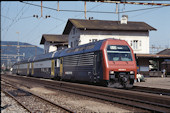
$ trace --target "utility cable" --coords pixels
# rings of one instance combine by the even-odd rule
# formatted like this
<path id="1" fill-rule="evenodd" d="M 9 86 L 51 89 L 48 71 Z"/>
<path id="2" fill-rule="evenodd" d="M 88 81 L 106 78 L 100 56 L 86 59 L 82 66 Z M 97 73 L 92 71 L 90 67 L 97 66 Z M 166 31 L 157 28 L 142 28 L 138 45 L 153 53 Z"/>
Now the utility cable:
<path id="1" fill-rule="evenodd" d="M 127 11 L 119 12 L 120 13 L 132 12 L 139 11 L 153 9 L 158 8 L 169 7 L 167 6 L 159 6 L 157 7 L 147 8 L 143 9 L 131 10 Z M 85 12 L 92 13 L 109 13 L 107 14 L 111 13 L 111 14 L 115 13 L 116 15 L 116 12 L 109 12 L 95 11 L 87 11 Z M 60 13 L 61 11 L 70 12 L 83 12 L 85 11 L 73 10 L 61 10 L 60 8 Z M 42 6 L 42 7 L 50 10 L 54 10 L 57 11 L 57 9 L 44 6 Z M 34 6 L 41 7 L 40 5 L 32 4 L 33 3 L 20 2 L 23 3 L 28 4 Z"/>

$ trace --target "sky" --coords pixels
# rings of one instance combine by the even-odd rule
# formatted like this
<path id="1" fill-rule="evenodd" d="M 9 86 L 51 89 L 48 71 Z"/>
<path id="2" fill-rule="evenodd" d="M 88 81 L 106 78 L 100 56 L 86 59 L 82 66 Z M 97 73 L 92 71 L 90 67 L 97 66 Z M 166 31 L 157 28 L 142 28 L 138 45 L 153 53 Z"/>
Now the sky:
<path id="1" fill-rule="evenodd" d="M 53 10 L 58 8 L 58 1 L 42 1 L 42 5 L 49 8 L 43 8 L 42 12 L 43 17 L 41 17 L 41 7 L 37 7 L 36 5 L 41 5 L 41 1 L 26 1 L 22 2 L 16 1 L 1 1 L 1 41 L 15 41 L 26 42 L 43 48 L 43 45 L 39 45 L 43 34 L 62 34 L 68 19 L 72 18 L 73 19 L 85 19 L 84 12 L 75 12 L 76 11 L 84 11 L 84 1 L 59 1 L 59 11 Z M 122 17 L 122 15 L 128 15 L 128 21 L 144 22 L 157 29 L 157 31 L 150 31 L 149 35 L 150 41 L 150 47 L 152 46 L 164 48 L 170 48 L 170 6 L 166 6 L 162 7 L 163 6 L 142 5 L 124 4 L 119 4 L 119 17 L 116 13 L 116 4 L 114 3 L 89 2 L 86 2 L 86 7 L 87 11 L 106 12 L 104 13 L 97 13 L 87 12 L 87 18 L 91 17 L 95 20 L 109 20 L 116 21 Z M 165 3 L 170 4 L 170 1 L 144 1 L 150 3 Z M 64 10 L 75 10 L 73 12 L 67 11 L 61 11 Z M 46 14 L 51 16 L 49 18 L 45 18 Z M 38 14 L 39 18 L 32 17 Z M 143 2 L 142 0 L 137 2 Z M 34 3 L 35 5 L 29 5 Z"/>

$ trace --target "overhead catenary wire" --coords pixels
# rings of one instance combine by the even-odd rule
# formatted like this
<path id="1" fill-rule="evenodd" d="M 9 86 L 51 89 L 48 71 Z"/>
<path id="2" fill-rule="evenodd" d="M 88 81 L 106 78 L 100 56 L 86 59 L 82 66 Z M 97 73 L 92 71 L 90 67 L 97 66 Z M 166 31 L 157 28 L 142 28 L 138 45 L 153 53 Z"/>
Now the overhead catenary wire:
<path id="1" fill-rule="evenodd" d="M 15 17 L 7 29 L 7 32 L 11 26 L 12 27 L 13 24 L 17 22 L 17 20 L 16 20 L 19 14 L 22 12 L 26 5 L 24 5 L 19 12 Z"/>
<path id="2" fill-rule="evenodd" d="M 23 19 L 21 18 L 22 17 L 24 13 L 23 12 L 26 12 L 29 9 L 30 6 L 27 9 L 24 10 L 25 7 L 27 6 L 25 5 L 21 9 L 19 12 L 15 17 L 16 18 L 12 19 L 12 23 L 8 27 L 7 30 L 9 30 L 10 27 L 12 27 L 14 24 L 17 23 L 20 19 Z M 19 17 L 19 14 L 21 13 L 20 17 Z M 18 19 L 17 19 L 18 16 Z M 24 11 L 23 11 L 24 10 Z M 21 12 L 22 12 L 22 13 Z"/>
<path id="3" fill-rule="evenodd" d="M 2 15 L 1 16 L 3 17 L 10 20 L 14 20 L 12 18 Z"/>
<path id="4" fill-rule="evenodd" d="M 67 22 L 63 22 L 59 24 L 54 27 L 45 33 L 46 34 L 52 31 L 59 26 L 60 26 L 66 23 Z"/>
<path id="5" fill-rule="evenodd" d="M 120 12 L 118 13 L 125 13 L 139 11 L 146 10 L 158 8 L 169 7 L 167 6 L 157 6 L 159 7 L 146 8 L 142 9 L 132 10 Z M 92 13 L 105 13 L 110 14 L 108 13 L 112 14 L 115 13 L 116 15 L 116 12 L 111 12 L 97 11 L 87 11 L 85 12 Z M 66 12 L 83 12 L 84 14 L 84 11 L 76 10 L 60 10 L 62 9 L 58 10 L 61 12 L 61 11 Z M 23 3 L 28 4 L 34 6 L 40 7 L 42 6 L 40 5 L 35 4 L 24 2 L 20 2 Z M 45 8 L 51 10 L 57 11 L 57 9 L 44 6 L 41 7 Z"/>
<path id="6" fill-rule="evenodd" d="M 40 7 L 41 7 L 51 10 L 58 11 L 62 12 L 60 11 L 71 12 L 79 12 L 84 13 L 84 11 L 74 10 L 62 10 L 61 8 L 59 11 L 57 7 L 57 9 L 44 6 L 39 5 L 26 2 L 20 2 L 23 3 L 35 6 Z M 157 7 L 148 8 L 142 9 L 133 10 L 118 12 L 121 13 L 132 12 L 145 10 L 158 8 L 167 7 L 165 6 L 159 6 Z M 115 13 L 116 15 L 116 12 L 109 12 L 95 11 L 89 11 L 94 8 L 96 7 L 94 7 L 90 9 L 85 12 L 92 13 L 108 13 L 112 14 Z M 47 33 L 51 31 L 57 27 L 58 27 L 58 25 L 48 31 Z M 58 18 L 52 17 L 53 19 L 57 19 Z M 64 23 L 60 24 L 61 25 Z"/>
<path id="7" fill-rule="evenodd" d="M 8 6 L 7 9 L 6 14 L 5 12 L 6 18 L 8 16 L 9 8 Z M 6 23 L 6 19 L 5 18 L 3 23 L 5 24 Z M 2 10 L 3 10 L 3 9 L 2 8 Z M 2 15 L 2 17 L 3 17 L 3 16 Z M 12 19 L 11 18 L 11 20 L 12 20 Z"/>
<path id="8" fill-rule="evenodd" d="M 25 35 L 23 37 L 29 36 L 31 34 L 29 33 L 33 33 L 31 32 L 38 28 L 38 26 L 44 21 L 40 20 L 42 21 L 38 21 L 40 22 L 32 29 Z M 29 37 L 28 39 L 30 39 Z M 27 39 L 27 41 L 28 41 L 28 40 Z"/>
<path id="9" fill-rule="evenodd" d="M 99 4 L 89 9 L 88 10 L 88 11 L 93 9 L 102 5 L 102 4 L 103 3 Z M 80 14 L 75 16 L 74 17 L 82 16 L 84 14 Z"/>
<path id="10" fill-rule="evenodd" d="M 64 20 L 51 16 L 50 17 L 52 18 L 59 21 L 64 22 L 66 22 Z"/>
<path id="11" fill-rule="evenodd" d="M 127 18 L 132 18 L 140 16 L 144 14 L 146 14 L 160 9 L 155 9 L 157 10 L 152 10 L 146 11 L 142 13 L 132 16 L 131 16 Z"/>
<path id="12" fill-rule="evenodd" d="M 98 2 L 111 3 L 125 4 L 129 4 L 138 5 L 153 5 L 151 6 L 156 5 L 158 5 L 161 6 L 159 5 L 164 6 L 170 6 L 170 4 L 164 3 L 149 3 L 135 2 L 127 2 L 113 1 L 98 1 Z M 125 0 L 125 1 L 126 1 L 127 0 Z"/>
<path id="13" fill-rule="evenodd" d="M 43 6 L 42 7 L 47 9 L 51 11 L 54 10 L 52 11 L 56 11 L 63 12 L 61 11 L 66 12 L 75 12 L 84 13 L 84 11 L 76 10 L 64 10 L 60 9 L 59 11 L 58 6 L 56 9 L 54 8 Z M 146 10 L 158 8 L 166 7 L 168 6 L 159 6 L 157 7 L 148 8 L 142 9 L 133 10 L 118 12 L 121 13 L 132 12 Z M 86 11 L 89 13 L 103 13 L 112 14 L 116 14 L 116 12 L 110 12 L 96 11 L 91 11 L 89 10 L 94 9 L 92 8 Z M 52 31 L 57 27 L 63 25 L 65 22 L 62 23 L 58 25 L 57 25 L 45 33 L 47 33 Z M 20 2 L 23 3 L 28 4 L 33 6 L 40 7 L 42 6 L 40 5 L 38 5 L 26 2 Z M 53 19 L 60 20 L 58 18 L 52 17 Z"/>
<path id="14" fill-rule="evenodd" d="M 48 31 L 45 33 L 48 33 L 52 31 L 56 28 L 64 24 L 65 23 L 67 22 L 58 18 L 52 17 L 53 18 L 60 21 L 63 21 L 63 23 L 59 24 L 52 28 Z M 102 5 L 103 4 L 100 4 L 96 5 L 89 9 L 87 10 L 91 10 L 97 7 Z M 80 14 L 73 17 L 81 16 L 84 14 Z M 58 10 L 59 12 L 59 7 Z"/>
<path id="15" fill-rule="evenodd" d="M 5 30 L 6 29 L 6 32 L 4 34 L 3 37 L 5 37 L 8 31 L 14 24 L 17 23 L 21 18 L 23 16 L 24 13 L 23 12 L 26 11 L 26 10 L 23 9 L 26 7 L 26 4 L 21 9 L 17 15 L 15 17 L 14 19 L 13 18 L 11 24 L 4 29 L 2 29 Z M 21 12 L 21 16 L 19 17 L 20 14 Z M 28 10 L 30 6 L 27 9 Z M 23 10 L 24 10 L 24 11 Z M 17 19 L 18 18 L 18 19 Z"/>
<path id="16" fill-rule="evenodd" d="M 79 12 L 83 14 L 85 12 L 83 11 Z M 52 17 L 54 19 L 58 20 L 58 18 Z M 113 12 L 109 12 L 109 14 L 113 14 Z M 53 10 L 49 10 L 51 13 L 51 11 L 56 12 Z M 118 13 L 125 13 L 125 11 L 121 12 Z M 26 19 L 26 17 L 23 17 L 23 19 Z M 89 10 L 87 8 L 87 13 Z M 96 13 L 94 11 L 91 13 Z M 129 10 L 132 11 L 133 13 L 133 10 Z M 58 10 L 60 11 L 61 11 L 63 10 Z M 100 13 L 100 11 L 97 12 Z M 157 7 L 160 8 L 162 7 Z M 55 9 L 56 10 L 57 12 L 57 9 Z M 101 2 L 100 4 L 102 4 Z M 32 6 L 31 4 L 30 6 Z M 72 11 L 74 11 L 73 9 Z M 78 14 L 77 12 L 76 14 Z M 56 26 L 58 27 L 60 26 Z M 50 7 L 51 7 L 51 6 L 50 5 Z M 166 7 L 166 6 L 165 5 L 165 7 Z M 57 7 L 56 6 L 56 8 L 57 8 Z M 151 9 L 152 9 L 152 8 L 151 7 Z M 154 9 L 154 8 L 153 7 L 153 9 Z M 147 10 L 147 9 L 146 8 L 146 10 Z M 66 10 L 65 9 L 65 11 L 66 11 Z M 142 10 L 141 9 L 141 11 L 142 11 Z M 70 10 L 70 12 L 71 12 L 71 11 Z M 90 13 L 91 12 L 89 12 L 89 13 Z M 31 19 L 31 16 L 30 17 Z M 22 19 L 22 18 L 21 17 L 21 19 Z M 64 22 L 64 21 L 63 20 L 63 22 Z M 57 28 L 57 29 L 58 29 L 59 28 Z M 28 32 L 28 31 L 27 30 L 27 32 Z"/>

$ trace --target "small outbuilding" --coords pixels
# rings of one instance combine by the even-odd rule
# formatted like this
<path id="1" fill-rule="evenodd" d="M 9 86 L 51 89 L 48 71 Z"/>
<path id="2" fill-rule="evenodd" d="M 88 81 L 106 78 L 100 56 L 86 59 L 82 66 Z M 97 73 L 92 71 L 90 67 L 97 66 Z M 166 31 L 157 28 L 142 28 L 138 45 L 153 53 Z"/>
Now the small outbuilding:
<path id="1" fill-rule="evenodd" d="M 148 76 L 159 77 L 162 75 L 162 65 L 163 67 L 162 63 L 168 60 L 170 60 L 170 55 L 156 54 L 137 54 L 136 57 L 137 55 L 137 60 L 136 58 L 138 68 L 138 72 L 144 75 L 144 76 Z"/>
<path id="2" fill-rule="evenodd" d="M 158 53 L 156 54 L 161 55 L 169 55 L 169 58 L 164 59 L 164 60 L 161 64 L 161 70 L 165 69 L 166 70 L 166 74 L 169 75 L 170 75 L 170 48 L 166 48 L 168 49 L 165 49 L 161 51 Z"/>
<path id="3" fill-rule="evenodd" d="M 43 44 L 44 46 L 44 53 L 46 53 L 58 50 L 64 49 L 68 47 L 68 35 L 62 35 L 48 34 L 43 34 L 41 40 L 40 44 Z"/>

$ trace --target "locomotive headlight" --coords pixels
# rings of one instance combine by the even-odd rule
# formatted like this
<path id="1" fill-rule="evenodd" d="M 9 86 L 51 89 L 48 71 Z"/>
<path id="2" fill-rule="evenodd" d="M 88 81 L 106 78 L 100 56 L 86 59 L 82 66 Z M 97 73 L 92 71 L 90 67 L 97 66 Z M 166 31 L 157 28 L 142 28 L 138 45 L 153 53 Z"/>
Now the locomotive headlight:
<path id="1" fill-rule="evenodd" d="M 110 71 L 110 74 L 114 74 L 114 71 Z"/>
<path id="2" fill-rule="evenodd" d="M 130 71 L 130 74 L 134 74 L 134 71 Z"/>

